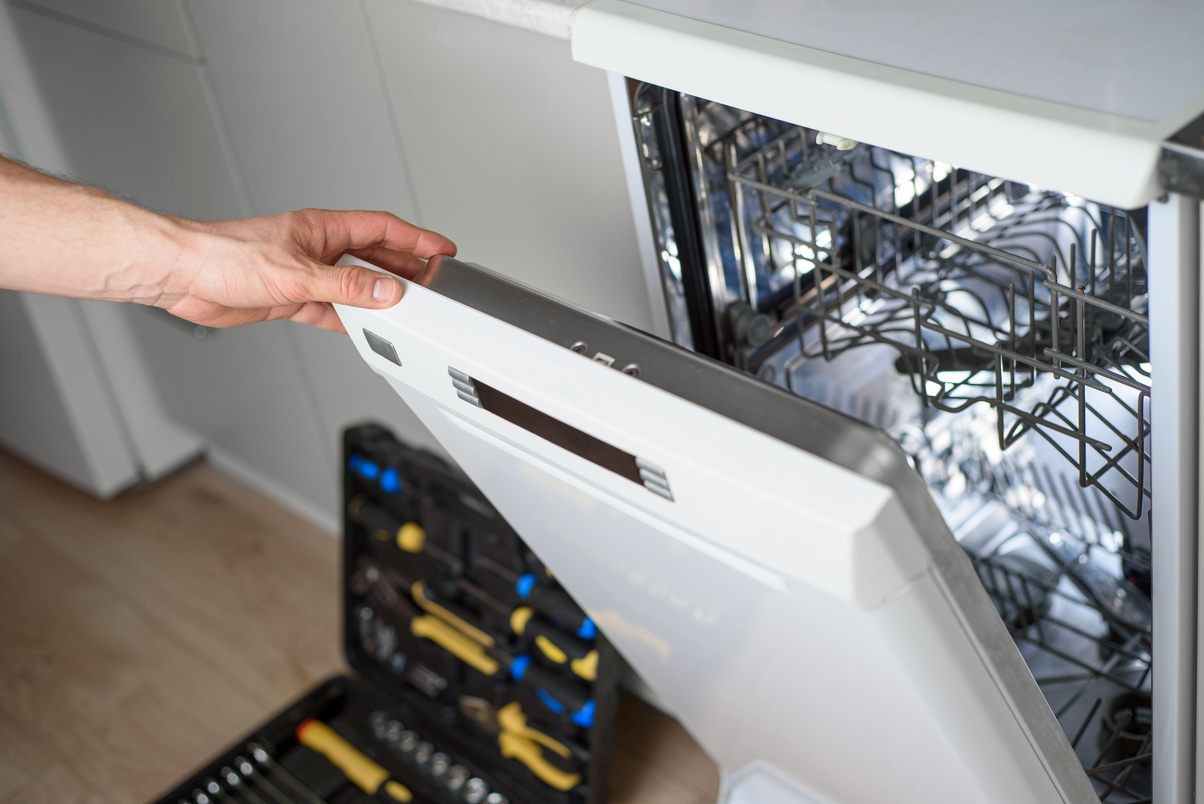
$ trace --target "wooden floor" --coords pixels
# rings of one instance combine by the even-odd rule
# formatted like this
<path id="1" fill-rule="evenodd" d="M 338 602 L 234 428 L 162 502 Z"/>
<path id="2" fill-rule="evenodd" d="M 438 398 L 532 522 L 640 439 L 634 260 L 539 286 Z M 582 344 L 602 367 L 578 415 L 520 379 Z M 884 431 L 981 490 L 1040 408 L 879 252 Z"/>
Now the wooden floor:
<path id="1" fill-rule="evenodd" d="M 202 463 L 148 488 L 131 491 L 111 502 L 100 503 L 0 452 L 0 804 L 138 804 L 152 800 L 203 761 L 318 681 L 344 668 L 338 645 L 338 541 Z M 611 800 L 619 804 L 704 804 L 715 800 L 719 780 L 714 766 L 676 722 L 629 696 L 620 708 Z"/>

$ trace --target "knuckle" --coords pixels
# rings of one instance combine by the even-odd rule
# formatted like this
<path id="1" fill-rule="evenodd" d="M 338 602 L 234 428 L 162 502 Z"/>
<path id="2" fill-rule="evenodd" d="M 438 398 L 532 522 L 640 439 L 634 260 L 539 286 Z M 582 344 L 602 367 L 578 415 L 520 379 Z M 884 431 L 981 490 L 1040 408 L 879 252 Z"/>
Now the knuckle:
<path id="1" fill-rule="evenodd" d="M 367 289 L 369 277 L 365 276 L 366 272 L 360 269 L 350 268 L 342 271 L 338 281 L 342 297 L 352 299 L 365 295 Z"/>

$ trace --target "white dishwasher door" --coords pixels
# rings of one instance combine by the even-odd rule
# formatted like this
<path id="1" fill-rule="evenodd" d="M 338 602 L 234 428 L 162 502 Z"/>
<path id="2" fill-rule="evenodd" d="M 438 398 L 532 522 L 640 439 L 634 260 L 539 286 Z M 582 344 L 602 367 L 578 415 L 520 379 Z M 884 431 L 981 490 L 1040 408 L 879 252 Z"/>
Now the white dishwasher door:
<path id="1" fill-rule="evenodd" d="M 386 311 L 338 310 L 362 357 L 392 385 L 722 768 L 728 802 L 875 804 L 882 801 L 971 802 L 1097 802 L 1085 774 L 965 556 L 899 447 L 885 434 L 715 362 L 452 259 L 435 258 L 397 306 Z"/>

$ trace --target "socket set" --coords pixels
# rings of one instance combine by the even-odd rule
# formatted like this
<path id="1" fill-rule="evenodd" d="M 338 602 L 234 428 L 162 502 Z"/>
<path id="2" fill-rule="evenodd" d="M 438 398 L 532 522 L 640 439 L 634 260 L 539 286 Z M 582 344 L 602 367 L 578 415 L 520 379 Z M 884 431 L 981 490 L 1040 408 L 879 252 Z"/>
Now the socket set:
<path id="1" fill-rule="evenodd" d="M 618 702 L 619 658 L 589 618 L 466 477 L 437 456 L 405 446 L 383 427 L 365 424 L 344 432 L 344 649 L 352 672 L 329 680 L 239 742 L 159 800 L 159 804 L 345 804 L 377 800 L 409 804 L 605 804 L 614 715 Z"/>

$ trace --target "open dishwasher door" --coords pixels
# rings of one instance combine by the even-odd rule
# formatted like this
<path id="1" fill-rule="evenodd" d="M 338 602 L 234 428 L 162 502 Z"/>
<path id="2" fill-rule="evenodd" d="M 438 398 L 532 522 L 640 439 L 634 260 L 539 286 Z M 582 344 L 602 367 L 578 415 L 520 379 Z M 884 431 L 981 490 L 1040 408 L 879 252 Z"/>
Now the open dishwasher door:
<path id="1" fill-rule="evenodd" d="M 396 307 L 381 312 L 341 307 L 338 312 L 363 358 L 390 383 L 722 768 L 725 800 L 737 804 L 878 804 L 885 801 L 969 802 L 1098 802 L 1076 757 L 972 568 L 901 449 L 886 434 L 720 364 L 456 260 L 435 258 Z"/>

